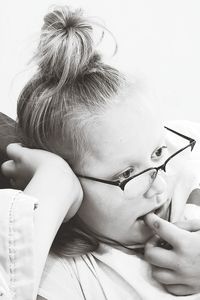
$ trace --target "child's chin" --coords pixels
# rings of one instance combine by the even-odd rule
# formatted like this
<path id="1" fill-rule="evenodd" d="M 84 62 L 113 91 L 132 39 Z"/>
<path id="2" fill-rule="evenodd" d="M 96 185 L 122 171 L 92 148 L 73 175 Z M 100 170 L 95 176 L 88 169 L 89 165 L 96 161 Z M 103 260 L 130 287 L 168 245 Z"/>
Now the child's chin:
<path id="1" fill-rule="evenodd" d="M 134 226 L 132 237 L 130 237 L 132 241 L 130 242 L 133 244 L 145 244 L 149 238 L 150 239 L 153 235 L 153 233 L 151 229 L 147 226 L 142 218 L 139 218 L 135 221 Z"/>

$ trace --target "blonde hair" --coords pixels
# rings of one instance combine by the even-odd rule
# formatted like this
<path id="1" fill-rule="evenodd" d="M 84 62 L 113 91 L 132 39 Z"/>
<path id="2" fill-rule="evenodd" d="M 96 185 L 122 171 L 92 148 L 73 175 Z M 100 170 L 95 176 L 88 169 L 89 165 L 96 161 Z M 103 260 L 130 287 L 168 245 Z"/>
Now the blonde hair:
<path id="1" fill-rule="evenodd" d="M 73 166 L 74 159 L 80 159 L 80 149 L 87 151 L 87 140 L 85 132 L 92 119 L 96 115 L 119 93 L 124 85 L 125 80 L 123 75 L 116 69 L 104 63 L 100 54 L 96 51 L 92 37 L 93 31 L 92 24 L 84 16 L 81 10 L 71 11 L 68 7 L 64 6 L 55 9 L 44 17 L 44 24 L 41 31 L 41 35 L 39 45 L 34 57 L 38 67 L 35 75 L 31 78 L 22 91 L 18 101 L 18 125 L 24 136 L 24 143 L 29 147 L 45 149 L 60 154 L 55 142 L 67 141 L 65 143 L 68 147 L 65 154 L 65 159 Z M 53 246 L 54 250 L 63 255 L 75 255 L 85 253 L 95 249 L 98 245 L 98 241 L 80 228 L 80 224 L 72 220 L 68 223 L 63 225 L 58 233 Z M 85 246 L 80 247 L 80 243 Z"/>

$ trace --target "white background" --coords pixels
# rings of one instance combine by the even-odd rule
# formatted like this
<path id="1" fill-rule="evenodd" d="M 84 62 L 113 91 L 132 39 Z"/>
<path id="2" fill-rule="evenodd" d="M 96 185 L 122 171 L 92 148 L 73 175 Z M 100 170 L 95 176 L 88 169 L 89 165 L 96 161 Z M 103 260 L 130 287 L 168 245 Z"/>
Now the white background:
<path id="1" fill-rule="evenodd" d="M 0 101 L 0 111 L 16 118 L 16 103 L 18 95 L 33 70 L 27 64 L 33 53 L 44 15 L 46 14 L 50 6 L 57 4 L 66 4 L 76 7 L 81 7 L 91 16 L 96 16 L 104 20 L 106 27 L 112 31 L 118 43 L 118 54 L 109 62 L 120 65 L 123 69 L 142 77 L 153 90 L 157 98 L 160 111 L 166 119 L 186 119 L 200 121 L 200 0 L 95 0 L 70 0 L 66 1 L 34 0 L 24 0 L 10 1 L 1 1 L 0 16 L 0 77 L 1 81 L 0 90 L 1 94 Z M 111 55 L 113 50 L 113 44 L 105 39 L 107 55 Z"/>

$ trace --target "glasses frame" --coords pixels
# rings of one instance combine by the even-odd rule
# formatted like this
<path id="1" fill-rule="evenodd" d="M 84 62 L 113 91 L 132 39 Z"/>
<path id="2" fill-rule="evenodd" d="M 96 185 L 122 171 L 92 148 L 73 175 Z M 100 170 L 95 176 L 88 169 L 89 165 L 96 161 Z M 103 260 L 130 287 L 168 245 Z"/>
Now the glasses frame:
<path id="1" fill-rule="evenodd" d="M 125 185 L 131 180 L 147 172 L 152 170 L 156 170 L 156 172 L 157 173 L 153 174 L 154 178 L 155 179 L 159 170 L 164 170 L 162 171 L 166 172 L 166 166 L 169 161 L 175 156 L 187 148 L 191 147 L 191 151 L 192 151 L 196 143 L 196 140 L 183 134 L 176 131 L 168 127 L 164 126 L 164 128 L 173 133 L 183 138 L 188 141 L 189 141 L 189 144 L 186 146 L 180 149 L 167 158 L 164 163 L 157 167 L 154 167 L 148 168 L 128 178 L 123 180 L 124 181 L 116 180 L 112 181 L 94 177 L 90 176 L 87 176 L 75 173 L 78 177 L 86 179 L 103 183 L 120 187 L 122 191 L 123 190 L 124 192 Z"/>

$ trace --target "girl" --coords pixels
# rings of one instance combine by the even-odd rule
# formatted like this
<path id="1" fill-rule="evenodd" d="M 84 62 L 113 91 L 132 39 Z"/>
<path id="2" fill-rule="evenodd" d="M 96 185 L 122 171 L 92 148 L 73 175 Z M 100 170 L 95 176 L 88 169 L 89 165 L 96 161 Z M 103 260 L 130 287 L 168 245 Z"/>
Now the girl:
<path id="1" fill-rule="evenodd" d="M 159 299 L 175 299 L 177 295 L 185 296 L 191 294 L 187 299 L 199 299 L 200 295 L 199 274 L 200 274 L 199 235 L 200 222 L 196 220 L 179 223 L 183 230 L 165 220 L 176 221 L 191 219 L 194 206 L 185 204 L 191 191 L 199 186 L 198 170 L 199 166 L 195 160 L 199 155 L 198 151 L 191 152 L 195 144 L 193 137 L 198 136 L 199 125 L 173 123 L 173 129 L 164 126 L 151 104 L 148 95 L 137 82 L 133 82 L 116 69 L 104 63 L 93 42 L 93 27 L 80 11 L 72 11 L 66 7 L 61 7 L 46 15 L 37 52 L 35 56 L 39 69 L 22 91 L 18 104 L 18 125 L 24 136 L 23 147 L 19 145 L 10 145 L 7 152 L 11 159 L 3 165 L 3 173 L 12 179 L 15 188 L 25 188 L 24 194 L 40 200 L 36 211 L 34 249 L 36 278 L 33 285 L 36 293 L 42 271 L 43 273 L 38 294 L 38 299 Z M 58 231 L 44 270 L 44 263 L 57 229 Z M 161 242 L 154 239 L 147 242 L 156 233 L 166 242 Z M 20 299 L 33 299 L 29 289 L 29 296 Z M 198 217 L 198 207 L 195 206 L 195 212 Z"/>

